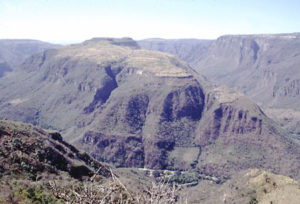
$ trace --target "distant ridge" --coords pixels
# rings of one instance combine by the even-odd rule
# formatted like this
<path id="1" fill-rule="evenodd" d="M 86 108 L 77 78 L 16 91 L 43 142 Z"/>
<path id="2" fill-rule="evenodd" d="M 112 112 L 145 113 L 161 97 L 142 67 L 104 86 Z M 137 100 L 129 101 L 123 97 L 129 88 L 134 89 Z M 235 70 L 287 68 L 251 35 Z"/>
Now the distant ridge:
<path id="1" fill-rule="evenodd" d="M 26 39 L 0 39 L 0 78 L 5 73 L 17 68 L 26 58 L 32 55 L 50 48 L 56 47 L 59 45 L 56 45 L 36 40 Z"/>

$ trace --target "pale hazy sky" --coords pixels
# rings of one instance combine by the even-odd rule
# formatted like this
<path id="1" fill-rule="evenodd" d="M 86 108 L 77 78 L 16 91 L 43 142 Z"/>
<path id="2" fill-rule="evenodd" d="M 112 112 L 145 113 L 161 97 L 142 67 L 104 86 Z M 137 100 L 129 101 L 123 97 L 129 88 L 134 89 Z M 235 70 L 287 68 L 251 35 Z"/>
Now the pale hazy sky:
<path id="1" fill-rule="evenodd" d="M 189 38 L 212 39 L 225 34 L 281 33 L 296 32 L 300 32 L 300 0 L 0 0 L 0 39 L 11 38 L 27 38 L 53 42 L 71 42 L 82 41 L 94 37 L 131 37 L 135 39 L 140 39 L 157 37 L 164 38 Z"/>

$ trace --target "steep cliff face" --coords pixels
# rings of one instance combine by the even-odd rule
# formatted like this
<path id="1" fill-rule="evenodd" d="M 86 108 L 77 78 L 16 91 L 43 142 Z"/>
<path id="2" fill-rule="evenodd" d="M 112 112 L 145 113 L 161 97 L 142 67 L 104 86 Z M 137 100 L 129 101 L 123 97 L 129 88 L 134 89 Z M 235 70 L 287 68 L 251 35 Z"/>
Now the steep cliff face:
<path id="1" fill-rule="evenodd" d="M 202 138 L 200 142 L 202 145 L 206 145 L 217 139 L 220 135 L 225 139 L 232 136 L 239 135 L 248 134 L 252 134 L 258 136 L 264 134 L 263 129 L 263 120 L 266 119 L 264 114 L 256 104 L 255 104 L 245 96 L 239 93 L 232 89 L 225 87 L 220 87 L 212 90 L 208 95 L 206 101 L 208 105 L 206 109 L 206 113 L 207 119 L 202 121 L 205 123 L 206 128 L 203 128 Z"/>
<path id="2" fill-rule="evenodd" d="M 201 148 L 201 152 L 198 162 L 198 168 L 207 173 L 222 176 L 230 176 L 242 169 L 257 168 L 269 169 L 270 171 L 287 175 L 293 175 L 297 177 L 299 166 L 298 161 L 300 154 L 298 145 L 294 143 L 293 139 L 285 135 L 262 111 L 257 105 L 245 96 L 229 88 L 222 87 L 213 90 L 209 92 L 206 98 L 207 105 L 200 124 L 198 141 Z M 290 160 L 281 159 L 289 155 Z"/>
<path id="3" fill-rule="evenodd" d="M 269 115 L 287 129 L 297 134 L 300 130 L 298 125 L 300 120 L 299 113 L 299 92 L 300 88 L 299 84 L 300 76 L 299 64 L 300 60 L 300 40 L 299 33 L 292 33 L 290 34 L 264 35 L 233 35 L 223 36 L 214 41 L 210 42 L 206 49 L 202 49 L 204 45 L 198 41 L 198 43 L 194 42 L 192 45 L 181 39 L 183 46 L 169 46 L 168 49 L 164 49 L 169 42 L 168 40 L 162 41 L 158 43 L 154 40 L 149 39 L 141 42 L 141 45 L 147 48 L 160 50 L 172 53 L 179 57 L 182 57 L 181 52 L 186 51 L 184 58 L 197 72 L 203 75 L 218 85 L 226 85 L 236 89 L 248 96 L 259 104 L 262 105 Z M 297 112 L 293 117 L 282 117 L 290 109 Z"/>
<path id="4" fill-rule="evenodd" d="M 154 169 L 199 169 L 208 174 L 229 176 L 238 171 L 251 167 L 262 167 L 278 172 L 298 176 L 299 162 L 299 152 L 295 143 L 287 139 L 283 133 L 277 131 L 275 127 L 262 112 L 258 106 L 241 94 L 225 89 L 210 90 L 208 84 L 185 63 L 169 54 L 141 49 L 133 40 L 126 38 L 122 39 L 96 38 L 77 45 L 72 45 L 45 51 L 30 58 L 23 64 L 21 69 L 0 80 L 0 117 L 16 120 L 20 120 L 60 130 L 66 139 L 87 152 L 100 161 L 110 162 L 119 167 L 144 167 Z M 282 157 L 289 154 L 288 158 Z"/>
<path id="5" fill-rule="evenodd" d="M 260 35 L 238 36 L 224 36 L 217 39 L 211 46 L 204 59 L 195 66 L 198 72 L 202 73 L 210 79 L 215 81 L 220 84 L 225 84 L 237 88 L 251 97 L 256 100 L 263 103 L 283 106 L 287 105 L 283 101 L 289 101 L 289 106 L 293 108 L 297 106 L 293 97 L 298 97 L 299 87 L 297 81 L 299 81 L 299 59 L 300 39 L 298 34 L 288 34 L 284 35 Z M 280 100 L 284 97 L 284 100 Z"/>
<path id="6" fill-rule="evenodd" d="M 283 35 L 224 36 L 216 40 L 212 45 L 206 55 L 194 68 L 200 73 L 219 84 L 225 84 L 238 90 L 249 96 L 258 103 L 262 105 L 266 108 L 277 109 L 293 109 L 299 112 L 300 88 L 299 83 L 300 41 L 299 34 L 286 34 Z M 275 116 L 274 119 L 281 123 L 287 129 L 297 133 L 299 128 L 295 125 L 300 118 L 292 118 L 297 122 L 288 123 L 282 118 Z"/>
<path id="7" fill-rule="evenodd" d="M 193 140 L 197 123 L 201 119 L 204 103 L 204 94 L 197 81 L 192 84 L 184 79 L 182 84 L 174 79 L 174 81 L 166 80 L 161 80 L 158 86 L 152 80 L 152 87 L 143 87 L 142 83 L 139 83 L 143 91 L 139 93 L 138 89 L 129 96 L 122 96 L 123 90 L 114 92 L 108 102 L 106 110 L 102 110 L 102 117 L 95 118 L 91 124 L 92 129 L 102 133 L 102 134 L 93 134 L 89 133 L 84 136 L 84 143 L 97 145 L 103 147 L 103 151 L 107 151 L 111 154 L 109 160 L 113 159 L 117 165 L 130 167 L 133 161 L 139 167 L 146 166 L 150 168 L 164 168 L 173 166 L 169 162 L 168 155 L 176 146 L 185 144 L 190 146 Z M 96 154 L 97 150 L 93 155 L 101 160 L 103 156 L 102 151 Z M 121 151 L 118 146 L 124 146 Z M 104 137 L 103 134 L 107 135 L 114 135 Z M 92 136 L 93 142 L 89 141 Z M 90 147 L 85 148 L 88 152 Z M 169 86 L 166 82 L 172 83 Z"/>

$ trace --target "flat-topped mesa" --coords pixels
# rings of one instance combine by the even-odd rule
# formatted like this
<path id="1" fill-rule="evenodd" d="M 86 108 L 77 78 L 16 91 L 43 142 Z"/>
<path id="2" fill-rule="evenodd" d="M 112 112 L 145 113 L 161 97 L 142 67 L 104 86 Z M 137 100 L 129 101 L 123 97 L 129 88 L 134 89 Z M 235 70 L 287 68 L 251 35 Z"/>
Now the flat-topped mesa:
<path id="1" fill-rule="evenodd" d="M 132 53 L 124 62 L 125 63 L 127 67 L 134 68 L 140 70 L 136 73 L 141 74 L 143 74 L 143 72 L 150 72 L 159 77 L 188 77 L 192 76 L 188 71 L 188 67 L 187 63 L 185 63 L 177 59 L 173 56 L 169 54 L 141 49 L 142 50 L 137 50 Z"/>
<path id="2" fill-rule="evenodd" d="M 157 77 L 192 77 L 191 70 L 187 63 L 179 60 L 170 54 L 142 49 L 139 46 L 132 38 L 93 38 L 82 43 L 63 47 L 60 48 L 54 57 L 59 59 L 83 60 L 95 63 L 104 67 L 110 66 L 113 64 L 123 70 L 128 69 L 130 74 L 144 75 L 147 74 L 153 74 Z"/>
<path id="3" fill-rule="evenodd" d="M 250 34 L 232 35 L 224 35 L 219 37 L 218 39 L 238 38 L 250 38 L 254 39 L 261 38 L 274 38 L 291 39 L 300 38 L 300 33 L 296 33 L 298 32 L 294 33 L 290 33 L 274 34 Z"/>
<path id="4" fill-rule="evenodd" d="M 97 37 L 89 40 L 84 41 L 83 44 L 91 44 L 101 42 L 108 42 L 114 45 L 123 46 L 129 47 L 133 49 L 140 49 L 140 47 L 137 43 L 137 42 L 133 40 L 134 39 L 128 37 L 120 38 L 115 38 L 101 37 Z"/>

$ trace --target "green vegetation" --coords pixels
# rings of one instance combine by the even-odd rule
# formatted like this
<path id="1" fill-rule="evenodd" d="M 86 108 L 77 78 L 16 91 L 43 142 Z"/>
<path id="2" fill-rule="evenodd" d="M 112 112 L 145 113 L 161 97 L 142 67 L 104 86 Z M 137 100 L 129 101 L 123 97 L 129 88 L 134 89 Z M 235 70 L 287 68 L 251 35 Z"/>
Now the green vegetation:
<path id="1" fill-rule="evenodd" d="M 21 199 L 18 201 L 26 202 L 46 204 L 51 203 L 62 203 L 60 199 L 57 198 L 52 194 L 48 192 L 48 189 L 46 189 L 41 186 L 35 186 L 24 189 L 20 188 L 12 194 L 15 200 L 16 198 Z"/>
<path id="2" fill-rule="evenodd" d="M 171 183 L 185 184 L 190 183 L 198 183 L 201 178 L 200 177 L 198 173 L 196 172 L 195 171 L 182 173 L 179 171 L 180 172 L 176 172 L 176 174 L 171 177 L 169 181 Z"/>

